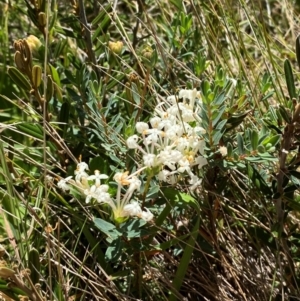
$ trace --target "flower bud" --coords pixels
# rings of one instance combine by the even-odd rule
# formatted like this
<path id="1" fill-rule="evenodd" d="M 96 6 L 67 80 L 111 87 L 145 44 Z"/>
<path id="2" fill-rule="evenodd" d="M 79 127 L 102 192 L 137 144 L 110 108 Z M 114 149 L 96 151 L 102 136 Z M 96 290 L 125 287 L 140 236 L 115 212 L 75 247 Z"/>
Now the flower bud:
<path id="1" fill-rule="evenodd" d="M 47 22 L 46 18 L 46 14 L 44 12 L 40 12 L 38 15 L 38 20 L 39 24 L 43 27 L 45 27 Z"/>
<path id="2" fill-rule="evenodd" d="M 15 63 L 18 69 L 23 73 L 25 73 L 26 70 L 24 61 L 22 56 L 20 52 L 21 51 L 16 51 L 14 58 Z"/>
<path id="3" fill-rule="evenodd" d="M 27 43 L 29 46 L 32 52 L 34 53 L 39 49 L 42 44 L 40 40 L 35 36 L 33 35 L 29 35 L 26 39 Z"/>
<path id="4" fill-rule="evenodd" d="M 153 50 L 150 46 L 146 46 L 142 51 L 141 53 L 143 57 L 149 60 L 151 60 L 153 52 Z"/>
<path id="5" fill-rule="evenodd" d="M 115 42 L 111 42 L 111 40 L 108 44 L 109 49 L 114 53 L 118 55 L 121 53 L 123 46 L 123 42 L 119 41 Z"/>

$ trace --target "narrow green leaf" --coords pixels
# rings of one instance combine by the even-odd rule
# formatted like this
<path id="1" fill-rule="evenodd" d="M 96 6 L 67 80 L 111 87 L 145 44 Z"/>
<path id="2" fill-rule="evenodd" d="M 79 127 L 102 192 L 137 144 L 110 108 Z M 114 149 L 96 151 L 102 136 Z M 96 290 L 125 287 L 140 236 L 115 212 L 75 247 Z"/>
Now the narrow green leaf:
<path id="1" fill-rule="evenodd" d="M 264 146 L 266 146 L 268 144 L 272 144 L 270 145 L 275 146 L 280 142 L 282 135 L 278 135 L 280 134 L 269 137 L 267 137 L 260 143 Z"/>
<path id="2" fill-rule="evenodd" d="M 224 105 L 215 110 L 214 111 L 212 115 L 212 120 L 213 118 L 212 123 L 213 127 L 215 127 L 215 126 L 218 122 L 222 116 L 226 108 L 226 106 Z"/>
<path id="3" fill-rule="evenodd" d="M 280 105 L 279 107 L 279 111 L 282 118 L 289 124 L 290 124 L 292 120 L 291 115 L 286 109 L 284 106 Z"/>
<path id="4" fill-rule="evenodd" d="M 42 127 L 38 124 L 28 123 L 25 122 L 21 123 L 16 125 L 16 126 L 19 131 L 33 138 L 37 138 L 38 139 L 43 140 L 44 134 L 43 136 L 43 131 Z"/>
<path id="5" fill-rule="evenodd" d="M 69 121 L 70 109 L 69 103 L 65 102 L 61 106 L 58 120 L 59 122 L 59 126 L 61 130 L 60 129 L 59 133 L 61 137 L 65 137 L 68 126 Z"/>
<path id="6" fill-rule="evenodd" d="M 231 143 L 229 141 L 227 144 L 227 155 L 228 157 L 232 157 L 233 153 L 233 147 Z"/>
<path id="7" fill-rule="evenodd" d="M 240 156 L 242 153 L 243 155 L 245 150 L 244 147 L 244 143 L 242 135 L 239 133 L 238 132 L 237 137 L 238 149 Z"/>
<path id="8" fill-rule="evenodd" d="M 216 129 L 217 130 L 222 131 L 220 130 L 224 130 L 223 129 L 227 123 L 227 120 L 225 119 L 221 121 L 217 124 Z"/>
<path id="9" fill-rule="evenodd" d="M 176 7 L 178 11 L 182 11 L 183 7 L 183 5 L 181 0 L 170 0 L 171 3 Z"/>
<path id="10" fill-rule="evenodd" d="M 187 243 L 185 248 L 177 270 L 174 278 L 172 283 L 172 287 L 173 287 L 175 292 L 178 292 L 184 280 L 186 272 L 187 272 L 192 254 L 193 253 L 199 231 L 200 218 L 198 217 L 192 230 L 191 235 Z M 173 292 L 169 299 L 169 301 L 173 301 L 178 300 L 176 296 Z"/>
<path id="11" fill-rule="evenodd" d="M 299 68 L 300 68 L 300 35 L 298 35 L 298 37 L 296 39 L 296 52 L 297 60 Z"/>
<path id="12" fill-rule="evenodd" d="M 13 180 L 7 164 L 3 143 L 4 142 L 0 141 L 0 166 L 5 179 L 6 185 L 6 189 L 1 197 L 1 202 L 3 209 L 3 215 L 8 227 L 9 227 L 11 232 L 16 240 L 17 241 L 21 241 L 22 233 L 22 229 L 23 217 L 20 211 L 19 206 L 19 202 L 17 202 L 16 198 L 13 184 Z M 22 259 L 24 255 L 24 244 L 19 244 L 18 248 L 20 252 Z M 0 190 L 0 191 L 2 195 L 2 190 Z"/>
<path id="13" fill-rule="evenodd" d="M 212 103 L 213 106 L 219 106 L 223 104 L 226 99 L 226 95 L 223 91 L 222 93 L 218 95 Z"/>
<path id="14" fill-rule="evenodd" d="M 293 73 L 291 65 L 289 60 L 287 58 L 284 63 L 284 69 L 286 80 L 288 91 L 291 99 L 296 98 L 297 98 L 296 90 L 295 86 Z"/>
<path id="15" fill-rule="evenodd" d="M 33 283 L 34 284 L 35 284 L 39 283 L 40 277 L 40 262 L 39 253 L 36 248 L 32 248 L 29 252 L 28 261 L 28 266 L 30 270 L 30 277 Z"/>
<path id="16" fill-rule="evenodd" d="M 102 25 L 102 22 L 106 15 L 107 16 L 111 11 L 112 3 L 110 3 L 108 4 L 104 7 L 102 8 L 100 12 L 97 16 L 97 17 L 94 18 L 91 23 L 92 23 L 93 26 L 97 25 L 100 21 Z"/>
<path id="17" fill-rule="evenodd" d="M 251 134 L 251 144 L 252 150 L 256 150 L 258 146 L 258 142 L 259 138 L 258 134 L 256 130 L 253 130 Z"/>
<path id="18" fill-rule="evenodd" d="M 14 67 L 9 67 L 8 70 L 8 74 L 18 87 L 19 87 L 24 90 L 29 91 L 31 90 L 31 85 L 24 75 L 16 68 Z"/>
<path id="19" fill-rule="evenodd" d="M 94 42 L 96 41 L 98 37 L 102 36 L 107 30 L 111 22 L 111 17 L 107 14 L 106 13 L 102 20 L 100 24 L 95 31 L 92 36 L 92 42 Z"/>
<path id="20" fill-rule="evenodd" d="M 221 139 L 223 135 L 223 132 L 219 130 L 215 130 L 217 131 L 214 131 L 213 136 L 213 145 L 215 145 L 219 144 L 219 142 Z"/>

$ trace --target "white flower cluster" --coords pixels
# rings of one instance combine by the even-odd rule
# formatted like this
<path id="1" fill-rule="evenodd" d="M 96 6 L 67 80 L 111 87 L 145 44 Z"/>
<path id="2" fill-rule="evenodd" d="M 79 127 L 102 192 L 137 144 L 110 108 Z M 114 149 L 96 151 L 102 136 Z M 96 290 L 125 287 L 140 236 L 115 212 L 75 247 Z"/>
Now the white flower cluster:
<path id="1" fill-rule="evenodd" d="M 145 221 L 149 221 L 153 219 L 153 215 L 147 208 L 144 212 L 137 201 L 131 201 L 132 196 L 135 191 L 140 189 L 141 181 L 133 174 L 128 176 L 128 172 L 120 173 L 115 173 L 114 179 L 118 185 L 117 193 L 115 198 L 112 198 L 108 192 L 109 186 L 105 184 L 101 184 L 101 180 L 109 178 L 106 174 L 101 174 L 97 169 L 94 175 L 89 176 L 86 170 L 88 170 L 88 165 L 84 162 L 79 163 L 75 172 L 75 180 L 70 176 L 58 182 L 58 187 L 64 191 L 69 191 L 74 188 L 86 196 L 85 202 L 88 203 L 93 199 L 100 203 L 109 205 L 113 212 L 115 221 L 131 216 L 136 216 L 145 220 Z M 124 186 L 128 186 L 125 194 L 122 194 L 121 191 Z"/>
<path id="2" fill-rule="evenodd" d="M 144 167 L 150 168 L 154 168 L 158 167 L 159 171 L 158 178 L 163 181 L 174 183 L 178 174 L 187 174 L 190 179 L 191 189 L 195 188 L 202 182 L 192 171 L 192 167 L 197 166 L 200 168 L 207 164 L 207 159 L 203 156 L 205 143 L 201 136 L 205 131 L 202 127 L 194 125 L 200 121 L 197 113 L 198 107 L 196 104 L 196 99 L 200 100 L 200 95 L 195 88 L 194 90 L 180 90 L 178 98 L 183 100 L 180 103 L 175 96 L 169 96 L 166 101 L 156 106 L 154 116 L 150 120 L 150 126 L 144 122 L 137 122 L 136 129 L 139 135 L 133 135 L 127 139 L 127 146 L 131 149 L 137 149 L 142 153 Z"/>

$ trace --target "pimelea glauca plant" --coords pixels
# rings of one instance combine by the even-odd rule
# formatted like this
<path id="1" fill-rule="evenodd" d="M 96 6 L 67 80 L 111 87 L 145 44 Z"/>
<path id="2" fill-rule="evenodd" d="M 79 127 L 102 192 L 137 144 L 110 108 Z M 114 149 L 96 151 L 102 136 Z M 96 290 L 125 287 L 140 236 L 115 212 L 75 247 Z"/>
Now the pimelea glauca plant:
<path id="1" fill-rule="evenodd" d="M 247 301 L 294 300 L 300 294 L 299 267 L 300 250 L 299 229 L 299 81 L 295 63 L 299 56 L 299 41 L 295 35 L 299 6 L 296 1 L 172 1 L 102 1 L 80 0 L 68 2 L 39 0 L 35 1 L 1 1 L 0 6 L 0 135 L 0 232 L 1 239 L 0 292 L 5 300 L 35 300 L 155 300 L 243 300 Z"/>

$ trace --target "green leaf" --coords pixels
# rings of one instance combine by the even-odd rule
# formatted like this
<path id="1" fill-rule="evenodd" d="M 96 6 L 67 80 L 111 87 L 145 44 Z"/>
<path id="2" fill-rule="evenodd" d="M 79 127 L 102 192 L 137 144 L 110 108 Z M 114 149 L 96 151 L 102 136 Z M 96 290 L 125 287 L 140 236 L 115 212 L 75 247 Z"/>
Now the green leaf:
<path id="1" fill-rule="evenodd" d="M 223 135 L 223 132 L 218 130 L 216 131 L 214 131 L 213 138 L 213 145 L 217 145 L 221 139 Z"/>
<path id="2" fill-rule="evenodd" d="M 180 0 L 170 0 L 170 4 L 171 3 L 176 7 L 178 11 L 182 11 L 183 7 L 182 1 Z"/>
<path id="3" fill-rule="evenodd" d="M 287 58 L 284 63 L 284 69 L 286 80 L 288 91 L 291 99 L 296 98 L 297 98 L 296 90 L 294 80 L 294 78 L 291 65 L 289 60 Z"/>
<path id="4" fill-rule="evenodd" d="M 201 84 L 201 87 L 204 98 L 205 97 L 206 99 L 211 92 L 211 90 L 209 82 L 205 80 L 203 80 Z"/>
<path id="5" fill-rule="evenodd" d="M 298 37 L 296 39 L 296 55 L 299 68 L 300 68 L 300 35 L 298 35 Z"/>
<path id="6" fill-rule="evenodd" d="M 19 131 L 33 138 L 37 138 L 38 139 L 43 140 L 44 136 L 43 132 L 43 128 L 38 124 L 28 123 L 24 122 L 22 123 L 16 125 L 16 126 Z"/>
<path id="7" fill-rule="evenodd" d="M 272 194 L 271 188 L 268 186 L 264 179 L 257 170 L 253 165 L 252 167 L 249 163 L 247 164 L 246 164 L 248 176 L 259 191 L 266 196 L 270 197 Z"/>
<path id="8" fill-rule="evenodd" d="M 92 21 L 92 25 L 94 26 L 98 24 L 100 21 L 102 25 L 102 23 L 103 19 L 108 15 L 111 11 L 112 4 L 110 3 L 108 4 L 104 7 L 102 8 L 100 12 Z M 101 24 L 100 27 L 102 26 Z"/>
<path id="9" fill-rule="evenodd" d="M 212 103 L 213 106 L 219 106 L 223 104 L 226 99 L 226 95 L 223 91 L 222 93 L 218 95 Z"/>
<path id="10" fill-rule="evenodd" d="M 242 135 L 239 133 L 237 134 L 237 138 L 238 148 L 239 154 L 244 154 L 245 149 L 244 148 L 244 143 Z"/>
<path id="11" fill-rule="evenodd" d="M 94 218 L 94 223 L 96 227 L 104 233 L 110 238 L 113 240 L 121 236 L 122 234 L 121 232 L 117 230 L 116 226 L 100 218 Z"/>
<path id="12" fill-rule="evenodd" d="M 106 13 L 102 20 L 100 24 L 95 31 L 92 36 L 92 42 L 96 42 L 97 40 L 97 38 L 101 37 L 107 30 L 111 22 L 111 18 L 109 14 Z"/>
<path id="13" fill-rule="evenodd" d="M 282 135 L 278 135 L 280 134 L 269 137 L 265 138 L 261 143 L 264 147 L 265 146 L 268 144 L 272 144 L 270 145 L 275 146 L 280 142 L 281 138 Z"/>
<path id="14" fill-rule="evenodd" d="M 35 284 L 39 283 L 40 277 L 40 259 L 39 252 L 34 248 L 33 248 L 29 251 L 28 262 L 28 266 L 30 270 L 30 277 L 33 283 L 34 284 Z"/>
<path id="15" fill-rule="evenodd" d="M 57 68 L 55 68 L 50 64 L 47 65 L 50 67 L 50 68 L 53 81 L 59 86 L 57 87 L 61 87 L 60 78 L 58 73 L 56 69 Z"/>
<path id="16" fill-rule="evenodd" d="M 212 117 L 212 126 L 215 127 L 215 126 L 218 122 L 222 116 L 226 108 L 226 107 L 227 106 L 223 105 L 213 112 Z"/>
<path id="17" fill-rule="evenodd" d="M 9 67 L 8 70 L 8 74 L 18 87 L 19 87 L 24 90 L 29 91 L 31 90 L 31 85 L 29 81 L 26 78 L 17 68 L 13 67 Z"/>
<path id="18" fill-rule="evenodd" d="M 258 146 L 258 142 L 259 138 L 258 134 L 254 129 L 251 134 L 251 144 L 252 150 L 256 150 Z"/>
<path id="19" fill-rule="evenodd" d="M 243 122 L 243 121 L 248 114 L 252 110 L 248 110 L 242 113 L 232 115 L 228 120 L 226 125 L 227 131 L 232 129 L 236 127 Z"/>
<path id="20" fill-rule="evenodd" d="M 199 232 L 200 218 L 198 217 L 192 230 L 191 235 L 187 243 L 182 256 L 177 270 L 174 278 L 172 282 L 172 287 L 176 293 L 177 292 L 178 292 L 184 280 L 186 272 L 187 272 L 194 248 L 197 238 Z M 169 301 L 173 301 L 178 300 L 176 296 L 173 292 L 169 299 Z"/>
<path id="21" fill-rule="evenodd" d="M 146 224 L 148 223 L 142 219 L 131 219 L 120 225 L 120 229 L 123 233 L 124 236 L 128 238 L 141 237 L 141 230 L 140 228 Z"/>
<path id="22" fill-rule="evenodd" d="M 217 125 L 215 129 L 220 131 L 223 130 L 223 129 L 225 126 L 227 122 L 227 120 L 225 119 L 221 121 L 217 124 Z"/>
<path id="23" fill-rule="evenodd" d="M 233 153 L 233 147 L 231 143 L 229 142 L 228 141 L 226 148 L 227 146 L 227 155 L 228 157 L 232 157 Z"/>
<path id="24" fill-rule="evenodd" d="M 113 240 L 107 249 L 105 254 L 105 258 L 106 260 L 111 262 L 115 262 L 119 259 L 122 254 L 122 251 L 124 246 L 124 242 L 120 239 L 117 239 Z"/>
<path id="25" fill-rule="evenodd" d="M 191 195 L 179 192 L 179 191 L 173 188 L 164 188 L 162 187 L 160 191 L 161 191 L 162 197 L 167 200 L 165 207 L 156 220 L 156 224 L 157 226 L 161 226 L 164 221 L 175 205 L 187 205 L 191 206 L 196 209 L 199 214 L 200 214 L 200 209 L 199 204 L 196 199 L 194 199 Z"/>
<path id="26" fill-rule="evenodd" d="M 65 102 L 64 102 L 61 107 L 58 119 L 60 129 L 59 133 L 61 137 L 65 137 L 66 136 L 66 132 L 68 128 L 69 124 L 68 126 L 69 121 L 70 109 L 69 103 Z"/>

